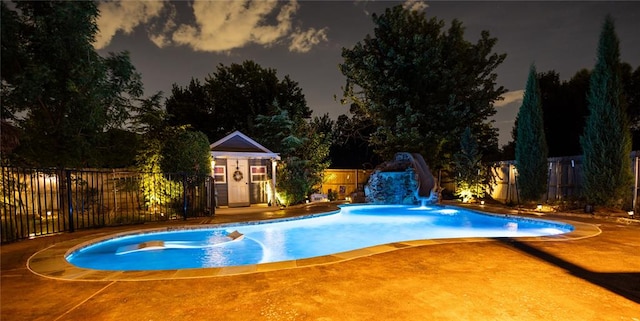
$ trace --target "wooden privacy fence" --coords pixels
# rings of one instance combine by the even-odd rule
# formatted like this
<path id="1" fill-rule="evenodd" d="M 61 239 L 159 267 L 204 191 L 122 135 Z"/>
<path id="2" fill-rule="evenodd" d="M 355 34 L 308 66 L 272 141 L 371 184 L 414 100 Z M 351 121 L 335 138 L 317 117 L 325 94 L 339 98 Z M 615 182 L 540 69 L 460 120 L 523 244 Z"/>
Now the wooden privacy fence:
<path id="1" fill-rule="evenodd" d="M 569 157 L 557 157 L 548 159 L 548 179 L 547 183 L 548 187 L 546 193 L 541 197 L 540 201 L 550 203 L 565 201 L 577 200 L 581 194 L 582 180 L 582 156 L 571 156 Z M 503 161 L 492 165 L 495 182 L 492 187 L 490 195 L 494 199 L 504 203 L 520 203 L 516 179 L 517 171 L 514 161 Z M 628 206 L 636 207 L 639 184 L 638 180 L 640 172 L 640 152 L 635 151 L 630 154 L 632 162 L 632 172 L 634 176 L 634 184 L 632 188 L 629 192 L 632 197 L 632 203 Z"/>
<path id="2" fill-rule="evenodd" d="M 213 178 L 182 173 L 144 173 L 116 170 L 29 169 L 8 167 L 1 167 L 0 208 L 2 243 L 39 236 L 83 229 L 115 225 L 134 224 L 145 222 L 214 215 L 215 201 L 213 186 Z"/>
<path id="3" fill-rule="evenodd" d="M 320 188 L 321 193 L 328 195 L 332 193 L 337 196 L 337 200 L 343 200 L 355 192 L 364 192 L 364 187 L 367 183 L 372 170 L 354 169 L 328 169 L 324 171 L 322 184 Z"/>

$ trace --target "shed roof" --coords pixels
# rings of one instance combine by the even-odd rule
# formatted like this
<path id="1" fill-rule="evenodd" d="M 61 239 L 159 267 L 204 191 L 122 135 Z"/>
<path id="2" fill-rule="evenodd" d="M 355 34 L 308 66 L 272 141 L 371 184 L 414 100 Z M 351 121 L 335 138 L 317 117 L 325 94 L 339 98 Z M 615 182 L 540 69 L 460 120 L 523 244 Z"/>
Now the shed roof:
<path id="1" fill-rule="evenodd" d="M 271 151 L 239 131 L 236 131 L 209 145 L 213 157 L 222 158 L 233 158 L 237 157 L 258 158 L 270 158 L 281 159 L 278 154 Z"/>

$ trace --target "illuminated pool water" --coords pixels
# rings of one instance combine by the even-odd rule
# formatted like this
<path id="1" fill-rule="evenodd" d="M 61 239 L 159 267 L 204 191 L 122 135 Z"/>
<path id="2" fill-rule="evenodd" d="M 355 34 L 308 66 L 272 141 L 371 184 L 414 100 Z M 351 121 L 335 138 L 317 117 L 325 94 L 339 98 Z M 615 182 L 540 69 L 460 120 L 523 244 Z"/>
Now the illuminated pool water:
<path id="1" fill-rule="evenodd" d="M 387 205 L 359 205 L 342 207 L 341 212 L 287 220 L 226 225 L 221 227 L 197 228 L 186 227 L 179 230 L 143 233 L 120 236 L 83 247 L 69 254 L 66 258 L 70 263 L 79 267 L 102 270 L 162 270 L 233 266 L 293 260 L 331 254 L 389 243 L 425 239 L 476 237 L 524 237 L 562 234 L 574 230 L 572 225 L 550 221 L 517 217 L 493 215 L 447 206 L 430 206 L 426 207 Z"/>

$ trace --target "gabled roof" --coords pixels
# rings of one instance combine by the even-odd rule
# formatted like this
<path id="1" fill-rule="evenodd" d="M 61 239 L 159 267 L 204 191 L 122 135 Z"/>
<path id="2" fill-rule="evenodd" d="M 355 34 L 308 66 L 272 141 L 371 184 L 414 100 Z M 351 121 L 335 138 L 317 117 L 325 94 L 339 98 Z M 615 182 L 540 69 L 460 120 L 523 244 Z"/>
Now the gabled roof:
<path id="1" fill-rule="evenodd" d="M 244 134 L 239 131 L 236 131 L 215 142 L 210 145 L 210 149 L 214 157 L 240 157 L 263 158 L 273 158 L 280 159 L 279 155 L 271 151 Z"/>

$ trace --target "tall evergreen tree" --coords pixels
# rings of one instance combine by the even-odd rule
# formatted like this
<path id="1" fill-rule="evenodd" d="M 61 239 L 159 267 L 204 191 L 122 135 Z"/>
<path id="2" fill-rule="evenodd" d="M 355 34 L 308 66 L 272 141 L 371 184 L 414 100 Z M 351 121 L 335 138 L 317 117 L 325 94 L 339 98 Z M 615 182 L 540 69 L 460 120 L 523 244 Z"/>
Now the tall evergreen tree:
<path id="1" fill-rule="evenodd" d="M 535 65 L 531 65 L 523 100 L 517 118 L 517 131 L 515 151 L 516 165 L 518 171 L 517 184 L 518 182 L 520 197 L 525 201 L 535 201 L 547 190 L 547 163 L 548 151 L 544 132 L 543 115 L 541 101 L 541 97 Z"/>
<path id="2" fill-rule="evenodd" d="M 590 86 L 587 100 L 589 113 L 584 132 L 580 139 L 583 152 L 583 194 L 587 201 L 594 205 L 621 206 L 625 196 L 630 191 L 632 179 L 630 158 L 631 146 L 631 138 L 622 91 L 620 63 L 619 40 L 615 32 L 614 22 L 611 17 L 607 16 L 603 25 L 599 40 L 596 64 L 590 78 Z"/>

